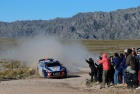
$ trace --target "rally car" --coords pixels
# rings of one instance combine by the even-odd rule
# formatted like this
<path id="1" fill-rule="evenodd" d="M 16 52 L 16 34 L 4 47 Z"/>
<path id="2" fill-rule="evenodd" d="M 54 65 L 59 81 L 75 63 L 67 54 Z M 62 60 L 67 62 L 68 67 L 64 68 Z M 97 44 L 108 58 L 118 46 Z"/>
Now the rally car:
<path id="1" fill-rule="evenodd" d="M 66 78 L 67 76 L 67 70 L 65 66 L 62 65 L 64 64 L 62 64 L 57 60 L 55 60 L 51 58 L 47 58 L 45 59 L 41 59 L 40 58 L 39 63 L 37 67 L 37 71 L 40 76 L 44 78 L 58 78 L 62 77 Z"/>

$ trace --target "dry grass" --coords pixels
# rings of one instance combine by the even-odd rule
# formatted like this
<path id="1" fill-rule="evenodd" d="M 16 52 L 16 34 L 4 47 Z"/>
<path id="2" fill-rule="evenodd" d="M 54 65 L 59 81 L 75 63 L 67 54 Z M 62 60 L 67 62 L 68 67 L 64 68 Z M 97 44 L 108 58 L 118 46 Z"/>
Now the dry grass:
<path id="1" fill-rule="evenodd" d="M 13 70 L 8 69 L 10 70 L 8 70 L 0 71 L 0 79 L 4 80 L 7 79 L 23 79 L 30 76 L 35 74 L 35 70 L 31 70 L 28 68 L 19 68 L 21 69 Z"/>
<path id="2" fill-rule="evenodd" d="M 136 48 L 140 47 L 140 42 L 139 42 L 140 40 L 81 40 L 82 44 L 84 44 L 87 48 L 89 51 L 93 52 L 104 53 L 104 52 L 108 54 L 110 54 L 116 52 L 122 52 L 127 48 Z M 8 47 L 12 47 L 16 45 L 17 44 L 15 39 L 10 39 L 8 38 L 4 39 L 0 38 L 0 49 L 4 49 Z M 69 41 L 68 40 L 61 40 L 63 44 L 64 43 L 74 42 L 72 41 L 67 42 Z M 74 41 L 75 42 L 75 39 Z"/>
<path id="3" fill-rule="evenodd" d="M 31 69 L 25 66 L 21 65 L 21 62 L 16 60 L 9 60 L 3 59 L 1 60 L 0 61 L 0 78 L 1 80 L 10 79 L 22 79 L 30 76 L 35 74 L 35 69 Z"/>
<path id="4" fill-rule="evenodd" d="M 3 38 L 5 39 L 1 38 L 0 39 L 0 49 L 7 49 L 12 47 L 16 45 L 16 40 L 15 39 Z"/>
<path id="5" fill-rule="evenodd" d="M 89 51 L 100 53 L 106 53 L 110 55 L 111 55 L 116 52 L 120 53 L 124 51 L 125 49 L 130 48 L 136 48 L 140 47 L 140 40 L 82 40 L 82 43 L 86 46 Z"/>

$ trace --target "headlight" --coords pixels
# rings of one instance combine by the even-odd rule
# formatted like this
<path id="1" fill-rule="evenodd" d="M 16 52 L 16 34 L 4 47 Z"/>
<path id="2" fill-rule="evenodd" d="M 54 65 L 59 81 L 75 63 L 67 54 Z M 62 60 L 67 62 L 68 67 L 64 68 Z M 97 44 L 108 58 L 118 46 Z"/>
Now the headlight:
<path id="1" fill-rule="evenodd" d="M 62 66 L 61 71 L 65 71 L 65 68 L 63 67 Z"/>
<path id="2" fill-rule="evenodd" d="M 52 70 L 47 68 L 46 72 L 52 72 Z"/>

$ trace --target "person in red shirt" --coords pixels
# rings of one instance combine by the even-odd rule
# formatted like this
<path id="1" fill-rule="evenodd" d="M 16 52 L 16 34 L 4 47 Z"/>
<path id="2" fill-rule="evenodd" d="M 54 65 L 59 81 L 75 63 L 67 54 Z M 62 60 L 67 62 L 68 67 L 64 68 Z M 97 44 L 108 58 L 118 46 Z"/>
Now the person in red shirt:
<path id="1" fill-rule="evenodd" d="M 107 77 L 107 73 L 110 68 L 110 61 L 107 57 L 107 54 L 104 53 L 102 56 L 102 60 L 98 59 L 98 63 L 103 65 L 103 69 L 102 78 L 102 83 L 100 87 L 101 88 L 105 88 L 105 85 Z"/>

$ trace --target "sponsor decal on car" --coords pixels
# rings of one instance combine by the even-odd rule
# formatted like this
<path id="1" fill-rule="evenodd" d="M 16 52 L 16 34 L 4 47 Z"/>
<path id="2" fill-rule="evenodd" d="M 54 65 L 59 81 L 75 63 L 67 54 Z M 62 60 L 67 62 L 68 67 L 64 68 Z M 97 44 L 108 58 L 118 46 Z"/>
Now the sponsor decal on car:
<path id="1" fill-rule="evenodd" d="M 52 68 L 56 71 L 57 69 L 57 67 Z"/>

